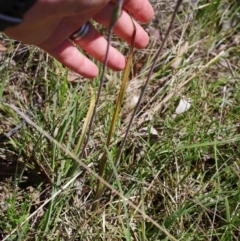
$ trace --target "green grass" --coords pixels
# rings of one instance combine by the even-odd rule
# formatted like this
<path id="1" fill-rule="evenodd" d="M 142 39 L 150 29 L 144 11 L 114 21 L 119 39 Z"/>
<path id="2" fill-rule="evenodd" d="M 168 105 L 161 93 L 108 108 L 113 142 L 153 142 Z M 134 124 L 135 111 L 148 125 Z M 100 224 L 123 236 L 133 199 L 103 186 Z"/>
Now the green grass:
<path id="1" fill-rule="evenodd" d="M 9 240 L 133 240 L 150 241 L 171 239 L 145 217 L 129 205 L 130 201 L 178 240 L 239 240 L 240 232 L 240 136 L 239 132 L 240 104 L 240 48 L 238 16 L 240 10 L 235 4 L 225 1 L 200 1 L 192 8 L 188 3 L 183 4 L 163 52 L 158 61 L 153 77 L 131 131 L 119 166 L 115 168 L 113 164 L 129 119 L 125 118 L 120 120 L 111 147 L 107 152 L 108 158 L 106 173 L 115 172 L 111 185 L 129 200 L 124 199 L 107 189 L 100 201 L 99 210 L 92 212 L 92 206 L 95 195 L 97 180 L 80 166 L 74 160 L 38 131 L 27 124 L 8 141 L 0 144 L 0 240 L 10 234 Z M 17 44 L 4 37 L 9 50 L 5 55 L 0 67 L 1 73 L 0 95 L 2 99 L 0 111 L 0 129 L 4 134 L 20 122 L 20 117 L 4 103 L 14 104 L 23 111 L 31 111 L 31 119 L 69 150 L 79 156 L 80 150 L 76 150 L 90 102 L 89 80 L 80 78 L 78 83 L 68 82 L 68 71 L 55 61 L 38 49 L 20 44 L 16 50 Z M 88 146 L 82 161 L 97 173 L 101 156 L 106 151 L 105 144 L 120 84 L 121 74 L 107 69 L 106 79 L 108 80 L 101 98 L 97 116 Z M 135 51 L 135 63 L 145 62 L 130 81 L 125 107 L 132 98 L 130 92 L 138 95 L 145 80 L 153 57 L 161 42 L 153 38 L 147 50 Z M 150 24 L 164 33 L 170 21 L 174 0 L 168 3 L 155 1 L 154 8 L 159 11 L 157 20 Z M 171 65 L 181 45 L 188 40 L 189 45 L 188 51 L 183 55 L 182 63 L 175 69 L 171 69 Z M 191 98 L 191 109 L 174 117 L 174 112 L 181 98 Z M 99 77 L 91 82 L 96 92 L 99 85 Z M 120 45 L 123 50 L 127 47 L 114 37 L 114 44 Z M 155 128 L 159 135 L 150 133 L 150 127 Z M 34 108 L 36 103 L 40 103 L 40 107 Z M 232 23 L 232 28 L 224 29 Z M 11 64 L 9 58 L 16 62 Z M 38 208 L 47 201 L 41 209 Z"/>

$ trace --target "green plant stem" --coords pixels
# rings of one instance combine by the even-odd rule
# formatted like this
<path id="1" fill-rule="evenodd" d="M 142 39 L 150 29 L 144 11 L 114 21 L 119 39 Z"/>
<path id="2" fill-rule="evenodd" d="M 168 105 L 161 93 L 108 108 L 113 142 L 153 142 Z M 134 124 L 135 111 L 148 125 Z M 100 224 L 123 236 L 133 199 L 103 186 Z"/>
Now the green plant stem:
<path id="1" fill-rule="evenodd" d="M 88 131 L 86 140 L 79 157 L 81 160 L 84 154 L 84 153 L 89 141 L 93 123 L 95 119 L 96 113 L 103 87 L 104 83 L 104 76 L 106 69 L 108 60 L 108 56 L 111 43 L 112 33 L 113 33 L 113 29 L 121 13 L 123 2 L 125 0 L 118 0 L 115 4 L 113 12 L 110 23 L 108 34 L 108 41 L 105 58 L 104 62 L 101 76 L 100 80 L 100 84 L 94 108 L 92 117 L 90 121 Z"/>

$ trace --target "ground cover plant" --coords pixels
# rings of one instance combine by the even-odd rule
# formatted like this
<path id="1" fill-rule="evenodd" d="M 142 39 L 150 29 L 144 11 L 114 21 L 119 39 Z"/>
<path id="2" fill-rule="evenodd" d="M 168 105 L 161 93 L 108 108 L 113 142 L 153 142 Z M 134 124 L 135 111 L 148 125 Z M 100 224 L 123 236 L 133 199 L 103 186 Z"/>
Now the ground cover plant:
<path id="1" fill-rule="evenodd" d="M 91 81 L 77 76 L 40 50 L 9 39 L 1 34 L 0 47 L 0 100 L 0 219 L 0 240 L 194 240 L 240 240 L 240 151 L 239 147 L 240 89 L 240 9 L 238 1 L 216 0 L 183 1 L 178 11 L 166 43 L 158 59 L 144 97 L 129 134 L 119 165 L 114 165 L 120 147 L 134 108 L 144 85 L 155 55 L 162 43 L 174 11 L 176 1 L 152 1 L 156 14 L 155 20 L 145 26 L 151 37 L 151 41 L 147 49 L 134 51 L 133 61 L 122 107 L 109 147 L 105 146 L 123 74 L 107 69 L 104 75 L 104 85 L 88 145 L 82 154 L 82 149 L 90 116 L 92 112 L 100 82 L 100 77 Z M 107 159 L 103 177 L 107 179 L 113 173 L 110 183 L 122 196 L 107 188 L 97 201 L 96 196 L 98 180 L 75 161 L 78 157 L 82 162 L 95 173 L 99 173 L 101 160 L 105 154 Z M 112 43 L 127 55 L 129 47 L 113 35 Z M 45 133 L 29 124 L 17 113 L 21 111 Z M 129 201 L 139 208 L 141 213 L 131 206 Z M 55 140 L 46 139 L 46 132 Z M 102 33 L 107 33 L 107 29 L 101 29 Z"/>

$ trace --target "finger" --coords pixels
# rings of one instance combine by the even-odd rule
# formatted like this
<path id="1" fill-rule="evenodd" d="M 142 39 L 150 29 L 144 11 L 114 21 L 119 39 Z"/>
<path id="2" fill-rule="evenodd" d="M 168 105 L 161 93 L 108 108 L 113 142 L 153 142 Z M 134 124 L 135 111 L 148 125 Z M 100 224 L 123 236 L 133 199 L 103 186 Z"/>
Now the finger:
<path id="1" fill-rule="evenodd" d="M 79 51 L 69 40 L 67 40 L 59 46 L 53 50 L 44 49 L 47 51 L 47 52 L 59 61 L 64 65 L 72 70 L 77 73 L 85 77 L 89 78 L 93 78 L 97 76 L 98 74 L 98 67 L 91 61 L 80 52 Z"/>
<path id="2" fill-rule="evenodd" d="M 87 33 L 82 39 L 74 41 L 76 44 L 82 48 L 91 55 L 98 60 L 103 63 L 105 59 L 107 46 L 108 44 L 106 40 L 103 36 L 101 36 L 99 32 L 90 24 L 89 29 Z M 116 49 L 111 46 L 110 46 L 107 65 L 111 68 L 115 70 L 121 70 L 125 67 L 126 61 L 124 56 Z"/>
<path id="3" fill-rule="evenodd" d="M 133 17 L 142 22 L 146 22 L 150 21 L 153 17 L 154 15 L 154 11 L 151 5 L 148 0 L 125 0 L 123 8 L 133 15 Z"/>
<path id="4" fill-rule="evenodd" d="M 123 11 L 115 26 L 114 27 L 114 33 L 115 33 L 120 37 L 130 44 L 131 44 L 134 29 L 134 25 L 135 25 L 136 28 L 135 47 L 139 48 L 143 48 L 147 46 L 149 42 L 149 37 L 148 35 L 140 25 L 131 19 L 131 17 L 125 12 L 127 11 Z M 95 20 L 100 23 L 107 27 L 109 27 L 110 22 L 114 8 L 114 4 L 108 4 L 101 12 L 94 17 L 94 21 Z"/>

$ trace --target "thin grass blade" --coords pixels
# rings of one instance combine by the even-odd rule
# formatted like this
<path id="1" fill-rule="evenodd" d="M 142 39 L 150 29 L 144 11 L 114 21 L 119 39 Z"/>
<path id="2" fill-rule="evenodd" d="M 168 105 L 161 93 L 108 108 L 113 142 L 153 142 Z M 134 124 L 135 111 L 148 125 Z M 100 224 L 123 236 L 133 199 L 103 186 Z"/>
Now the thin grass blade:
<path id="1" fill-rule="evenodd" d="M 93 124 L 97 111 L 98 103 L 99 105 L 100 98 L 102 91 L 104 83 L 104 77 L 107 65 L 108 60 L 108 56 L 112 37 L 113 29 L 117 21 L 121 14 L 123 2 L 123 0 L 118 0 L 115 4 L 113 14 L 111 17 L 111 20 L 109 28 L 108 37 L 107 41 L 108 41 L 105 58 L 101 75 L 100 80 L 100 85 L 98 91 L 97 97 L 96 99 L 92 117 L 90 121 L 87 136 L 86 141 L 83 147 L 80 156 L 80 160 L 83 156 L 89 140 Z"/>
<path id="2" fill-rule="evenodd" d="M 91 98 L 89 108 L 83 125 L 81 134 L 76 147 L 74 152 L 77 156 L 79 152 L 82 147 L 84 139 L 85 135 L 86 137 L 87 129 L 88 127 L 93 114 L 94 108 L 95 103 L 96 99 L 92 85 L 91 84 L 89 88 L 90 90 Z"/>
<path id="3" fill-rule="evenodd" d="M 134 44 L 136 33 L 136 29 L 133 21 L 134 29 L 133 35 L 132 39 L 129 52 L 127 59 L 126 67 L 125 67 L 122 80 L 122 84 L 119 93 L 114 113 L 111 122 L 110 128 L 108 134 L 106 145 L 107 150 L 109 148 L 112 137 L 115 130 L 121 108 L 123 101 L 127 85 L 129 78 L 130 73 L 134 54 Z M 101 159 L 99 169 L 99 176 L 103 177 L 104 176 L 104 172 L 107 161 L 107 156 L 105 151 Z M 99 201 L 97 201 L 101 198 L 103 186 L 101 182 L 98 181 L 96 195 L 95 199 L 96 203 L 96 205 L 94 205 L 94 211 L 99 205 Z"/>

